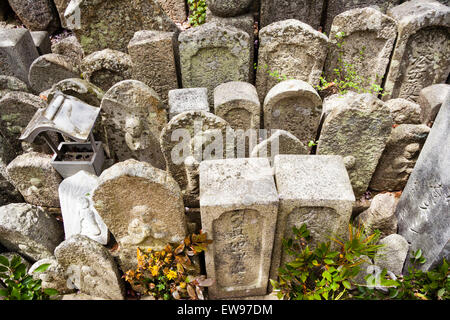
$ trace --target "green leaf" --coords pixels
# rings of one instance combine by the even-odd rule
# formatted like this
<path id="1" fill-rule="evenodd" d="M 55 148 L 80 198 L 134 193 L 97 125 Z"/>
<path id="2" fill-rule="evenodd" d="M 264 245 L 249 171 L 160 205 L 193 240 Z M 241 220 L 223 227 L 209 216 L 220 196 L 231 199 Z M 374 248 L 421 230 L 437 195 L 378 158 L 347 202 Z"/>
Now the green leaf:
<path id="1" fill-rule="evenodd" d="M 442 297 L 445 293 L 446 292 L 446 288 L 440 288 L 442 289 L 438 290 L 437 295 L 439 298 L 443 298 Z"/>
<path id="2" fill-rule="evenodd" d="M 351 289 L 351 285 L 349 281 L 345 280 L 343 281 L 342 282 L 343 286 L 348 289 Z"/>
<path id="3" fill-rule="evenodd" d="M 328 281 L 331 281 L 331 277 L 332 278 L 330 273 L 328 271 L 324 271 L 322 274 L 322 277 L 326 278 Z"/>
<path id="4" fill-rule="evenodd" d="M 0 272 L 7 272 L 8 270 L 8 268 L 3 266 L 0 266 Z"/>
<path id="5" fill-rule="evenodd" d="M 45 289 L 43 290 L 45 294 L 47 294 L 49 296 L 54 296 L 59 294 L 58 290 L 50 288 Z"/>
<path id="6" fill-rule="evenodd" d="M 5 257 L 0 255 L 0 264 L 5 265 L 3 266 L 9 267 L 9 260 Z"/>
<path id="7" fill-rule="evenodd" d="M 334 260 L 330 259 L 324 259 L 324 262 L 329 265 L 330 265 L 334 264 Z"/>
<path id="8" fill-rule="evenodd" d="M 422 250 L 420 249 L 418 250 L 416 250 L 418 251 L 414 253 L 414 257 L 415 259 L 419 259 L 422 255 Z"/>
<path id="9" fill-rule="evenodd" d="M 34 270 L 34 274 L 35 273 L 43 272 L 47 270 L 51 264 L 43 264 L 41 265 L 37 268 Z"/>
<path id="10" fill-rule="evenodd" d="M 8 295 L 8 290 L 6 289 L 0 289 L 0 296 L 7 297 Z"/>
<path id="11" fill-rule="evenodd" d="M 18 267 L 21 263 L 21 258 L 19 256 L 15 255 L 11 260 L 10 265 L 12 269 L 13 267 L 13 269 Z"/>

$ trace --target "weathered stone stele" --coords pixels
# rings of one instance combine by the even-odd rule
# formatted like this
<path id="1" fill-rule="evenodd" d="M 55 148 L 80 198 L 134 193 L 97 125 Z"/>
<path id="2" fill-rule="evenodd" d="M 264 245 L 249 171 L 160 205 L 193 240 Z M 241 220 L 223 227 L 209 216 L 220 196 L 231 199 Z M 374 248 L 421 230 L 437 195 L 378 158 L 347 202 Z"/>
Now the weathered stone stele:
<path id="1" fill-rule="evenodd" d="M 105 129 L 111 156 L 113 158 L 119 161 L 123 161 L 132 158 L 142 161 L 146 161 L 158 168 L 165 169 L 165 163 L 159 142 L 159 137 L 162 130 L 167 121 L 167 116 L 160 99 L 156 92 L 141 82 L 136 80 L 125 80 L 116 84 L 109 90 L 105 94 L 101 104 L 102 113 L 102 123 Z"/>
<path id="2" fill-rule="evenodd" d="M 371 235 L 376 229 L 380 230 L 382 238 L 397 232 L 397 219 L 395 215 L 395 211 L 398 200 L 393 193 L 383 193 L 381 194 L 377 194 L 372 200 L 369 208 L 357 216 L 355 219 L 356 224 L 364 227 L 366 234 Z"/>
<path id="3" fill-rule="evenodd" d="M 345 0 L 328 0 L 327 3 L 326 19 L 325 23 L 324 30 L 328 35 L 335 17 L 340 14 L 344 12 L 352 9 L 368 7 L 372 7 L 384 13 L 389 9 L 401 3 L 403 0 L 355 0 L 351 1 Z"/>
<path id="4" fill-rule="evenodd" d="M 132 78 L 132 64 L 131 57 L 127 54 L 119 51 L 108 49 L 104 49 L 104 50 L 93 53 L 87 56 L 82 60 L 80 68 L 84 79 L 99 87 L 105 92 L 118 82 Z"/>
<path id="5" fill-rule="evenodd" d="M 0 75 L 0 99 L 5 95 L 8 93 L 12 91 L 18 91 L 27 92 L 29 91 L 26 83 L 19 79 L 13 76 Z"/>
<path id="6" fill-rule="evenodd" d="M 317 148 L 317 154 L 322 155 L 340 155 L 344 158 L 344 162 L 346 166 L 355 195 L 358 198 L 366 191 L 391 132 L 392 122 L 392 118 L 389 110 L 385 104 L 380 100 L 369 94 L 357 94 L 350 92 L 343 96 L 335 95 L 325 101 L 324 108 L 328 113 L 324 120 Z"/>
<path id="7" fill-rule="evenodd" d="M 241 15 L 247 12 L 252 4 L 253 0 L 207 0 L 207 4 L 208 8 L 212 11 L 212 13 L 218 16 L 225 17 L 233 17 Z"/>
<path id="8" fill-rule="evenodd" d="M 84 235 L 104 245 L 108 244 L 108 229 L 101 218 L 92 208 L 91 191 L 97 187 L 98 183 L 98 177 L 85 171 L 80 171 L 72 176 L 63 180 L 59 186 L 58 190 L 64 224 L 65 238 L 67 239 L 76 234 Z"/>
<path id="9" fill-rule="evenodd" d="M 398 125 L 403 124 L 421 124 L 421 109 L 420 105 L 405 99 L 398 98 L 389 100 L 385 103 L 390 110 L 391 114 L 393 118 L 393 123 Z"/>
<path id="10" fill-rule="evenodd" d="M 153 167 L 147 163 L 134 160 L 128 160 L 116 164 L 103 172 L 99 179 L 99 184 L 92 193 L 92 198 L 95 208 L 119 244 L 120 263 L 123 271 L 136 267 L 136 248 L 161 250 L 169 243 L 176 243 L 184 239 L 187 232 L 182 195 L 179 187 L 175 181 L 167 172 Z"/>
<path id="11" fill-rule="evenodd" d="M 272 256 L 271 279 L 276 279 L 278 267 L 290 258 L 283 252 L 282 239 L 293 238 L 292 227 L 300 228 L 305 222 L 311 235 L 310 247 L 314 247 L 317 243 L 329 241 L 329 237 L 336 236 L 345 238 L 352 211 L 352 206 L 355 200 L 350 181 L 341 156 L 334 156 L 276 155 L 274 162 L 275 178 L 280 202 L 274 248 Z"/>
<path id="12" fill-rule="evenodd" d="M 418 157 L 430 131 L 429 127 L 425 125 L 402 124 L 392 129 L 391 135 L 388 140 L 385 148 L 369 185 L 371 189 L 381 191 L 396 191 L 403 190 L 411 173 L 412 173 Z"/>
<path id="13" fill-rule="evenodd" d="M 385 269 L 392 272 L 396 275 L 401 275 L 404 263 L 408 253 L 409 245 L 405 238 L 398 234 L 392 234 L 380 240 L 379 244 L 383 245 L 377 252 L 374 258 L 374 264 L 378 266 L 382 269 Z"/>
<path id="14" fill-rule="evenodd" d="M 234 130 L 242 129 L 243 130 L 260 128 L 260 110 L 261 106 L 258 97 L 256 89 L 252 84 L 240 81 L 232 81 L 220 85 L 214 89 L 214 110 L 216 115 L 227 121 Z"/>
<path id="15" fill-rule="evenodd" d="M 7 167 L 7 173 L 10 180 L 23 196 L 27 203 L 47 207 L 51 207 L 55 208 L 59 207 L 58 187 L 62 180 L 61 176 L 56 171 L 51 165 L 52 156 L 34 152 L 29 152 L 15 158 Z"/>
<path id="16" fill-rule="evenodd" d="M 273 241 L 277 217 L 278 197 L 271 168 L 267 159 L 263 158 L 234 159 L 203 161 L 200 165 L 200 205 L 202 225 L 202 229 L 213 242 L 205 253 L 207 277 L 215 280 L 214 284 L 208 288 L 209 297 L 215 299 L 261 295 L 265 295 L 267 291 Z"/>
<path id="17" fill-rule="evenodd" d="M 29 31 L 23 28 L 19 28 L 15 29 L 0 29 L 0 74 L 10 76 L 14 76 L 28 84 L 28 74 L 30 66 L 39 55 Z"/>
<path id="18" fill-rule="evenodd" d="M 48 32 L 46 31 L 32 31 L 31 34 L 33 40 L 36 48 L 37 48 L 39 54 L 42 55 L 52 53 L 51 50 L 51 43 Z"/>
<path id="19" fill-rule="evenodd" d="M 57 92 L 61 92 L 67 95 L 73 96 L 90 105 L 100 107 L 104 94 L 103 90 L 86 80 L 78 78 L 70 78 L 61 81 L 54 85 L 52 87 L 48 92 L 47 101 L 51 101 Z"/>
<path id="20" fill-rule="evenodd" d="M 318 84 L 327 55 L 328 39 L 325 35 L 315 30 L 310 26 L 298 20 L 290 19 L 273 23 L 261 29 L 259 34 L 260 44 L 258 58 L 258 64 L 256 80 L 256 87 L 261 101 L 263 101 L 268 91 L 281 80 L 292 79 L 301 80 L 306 82 L 313 86 Z"/>
<path id="21" fill-rule="evenodd" d="M 38 97 L 29 93 L 17 91 L 7 93 L 4 97 L 0 99 L 0 134 L 8 141 L 11 146 L 11 151 L 15 154 L 21 153 L 22 149 L 21 141 L 18 139 L 22 132 L 39 108 L 46 108 L 46 103 Z M 36 141 L 37 144 L 40 141 Z"/>
<path id="22" fill-rule="evenodd" d="M 51 88 L 55 84 L 67 78 L 75 78 L 80 76 L 78 68 L 72 64 L 72 62 L 69 57 L 56 54 L 46 54 L 36 59 L 31 66 L 29 72 L 29 82 L 32 88 L 35 93 L 40 93 Z"/>
<path id="23" fill-rule="evenodd" d="M 188 182 L 188 176 L 186 172 L 185 162 L 186 158 L 195 156 L 196 161 L 209 160 L 211 155 L 216 159 L 223 159 L 226 157 L 234 157 L 234 138 L 231 144 L 229 139 L 227 139 L 227 132 L 230 128 L 228 123 L 223 119 L 208 112 L 200 111 L 188 111 L 179 114 L 171 119 L 161 132 L 160 141 L 168 171 L 178 184 L 183 192 L 186 206 L 190 205 L 190 186 Z M 193 150 L 191 141 L 197 137 L 201 138 L 205 132 L 216 134 L 213 138 L 205 136 L 206 141 L 202 141 Z"/>
<path id="24" fill-rule="evenodd" d="M 181 23 L 185 21 L 187 17 L 186 12 L 186 2 L 183 0 L 157 0 L 158 2 L 165 12 L 173 21 Z"/>
<path id="25" fill-rule="evenodd" d="M 168 96 L 168 91 L 174 89 L 178 88 L 177 72 L 176 67 L 175 54 L 174 50 L 177 45 L 177 34 L 173 32 L 151 31 L 144 30 L 136 32 L 128 46 L 128 51 L 131 57 L 132 63 L 132 78 L 141 81 L 156 91 L 166 105 Z"/>
<path id="26" fill-rule="evenodd" d="M 62 267 L 54 257 L 49 258 L 45 258 L 38 261 L 32 265 L 28 272 L 35 280 L 42 280 L 41 284 L 43 289 L 54 289 L 58 290 L 59 294 L 65 294 L 70 293 L 75 291 L 75 287 L 68 288 L 67 284 L 67 280 L 64 274 L 65 272 L 64 268 Z M 50 264 L 50 266 L 43 272 L 36 273 L 35 270 L 44 264 Z"/>
<path id="27" fill-rule="evenodd" d="M 309 1 L 305 0 L 289 1 L 291 0 L 261 0 L 261 10 L 260 15 L 261 27 L 264 27 L 274 22 L 290 19 L 296 19 L 308 24 L 313 28 L 317 30 L 319 28 L 321 21 L 321 17 L 324 4 L 324 0 Z"/>
<path id="28" fill-rule="evenodd" d="M 390 56 L 393 49 L 397 33 L 397 25 L 395 20 L 375 9 L 371 8 L 364 8 L 350 10 L 340 14 L 334 18 L 330 34 L 330 47 L 325 66 L 325 78 L 330 82 L 336 78 L 339 78 L 334 71 L 336 69 L 347 70 L 343 65 L 348 64 L 352 66 L 352 70 L 362 79 L 361 88 L 370 89 L 372 85 L 376 85 L 381 86 L 383 78 L 390 61 Z M 342 33 L 344 33 L 344 37 L 338 38 Z"/>
<path id="29" fill-rule="evenodd" d="M 420 91 L 428 86 L 446 81 L 450 71 L 450 7 L 441 4 L 433 0 L 410 0 L 390 10 L 387 14 L 397 20 L 398 26 L 398 35 L 385 85 L 386 94 L 382 99 L 387 100 L 391 98 L 402 98 L 417 102 Z"/>
<path id="30" fill-rule="evenodd" d="M 70 16 L 71 20 L 77 20 L 77 14 L 80 24 L 74 23 L 72 28 L 80 43 L 86 55 L 107 48 L 126 52 L 127 45 L 134 35 L 135 32 L 141 30 L 155 30 L 173 32 L 178 32 L 178 29 L 172 20 L 166 14 L 157 1 L 151 0 L 71 0 L 64 14 L 66 21 Z M 126 27 L 123 26 L 124 22 L 126 22 Z"/>
<path id="31" fill-rule="evenodd" d="M 63 267 L 69 288 L 75 288 L 86 294 L 112 300 L 120 300 L 124 299 L 124 285 L 122 281 L 116 264 L 113 258 L 106 248 L 97 242 L 81 235 L 75 235 L 61 243 L 55 250 L 55 256 L 59 264 Z"/>
<path id="32" fill-rule="evenodd" d="M 182 85 L 186 88 L 207 87 L 209 96 L 209 102 L 212 103 L 214 88 L 223 83 L 231 81 L 249 81 L 250 77 L 250 48 L 252 45 L 250 42 L 250 37 L 246 32 L 231 26 L 226 26 L 211 22 L 202 25 L 198 27 L 189 29 L 181 33 L 178 38 L 179 44 Z"/>
<path id="33" fill-rule="evenodd" d="M 249 157 L 268 157 L 272 165 L 275 156 L 279 154 L 308 154 L 308 150 L 302 142 L 289 132 L 282 130 L 274 130 L 270 137 L 264 140 L 254 147 Z"/>
<path id="34" fill-rule="evenodd" d="M 272 88 L 268 93 L 264 101 L 263 112 L 264 110 L 264 128 L 267 130 L 281 129 L 289 132 L 301 141 L 305 143 L 312 140 L 315 140 L 320 121 L 322 110 L 322 102 L 320 97 L 314 88 L 305 81 L 297 80 L 287 80 L 279 83 Z"/>
<path id="35" fill-rule="evenodd" d="M 36 261 L 45 258 L 50 258 L 53 254 L 54 249 L 62 241 L 64 236 L 63 229 L 56 219 L 45 212 L 39 207 L 24 203 L 15 203 L 0 207 L 0 243 L 8 249 L 19 253 L 32 261 Z"/>
<path id="36" fill-rule="evenodd" d="M 168 93 L 169 119 L 171 119 L 175 116 L 181 113 L 188 111 L 202 111 L 209 112 L 210 110 L 208 100 L 208 88 L 184 88 L 180 89 L 170 90 Z"/>
<path id="37" fill-rule="evenodd" d="M 450 194 L 450 173 L 447 166 L 450 161 L 450 96 L 447 97 L 436 118 L 432 129 L 422 149 L 414 169 L 400 198 L 396 211 L 399 222 L 399 233 L 411 244 L 410 253 L 421 249 L 426 260 L 424 265 L 420 265 L 420 269 L 427 270 L 441 263 L 443 258 L 450 260 L 450 217 L 448 213 Z M 408 256 L 404 269 L 406 271 L 410 265 Z"/>
<path id="38" fill-rule="evenodd" d="M 69 57 L 75 66 L 80 66 L 82 60 L 84 56 L 83 50 L 76 37 L 74 36 L 70 36 L 63 39 L 53 44 L 51 48 L 52 53 L 63 55 Z"/>
<path id="39" fill-rule="evenodd" d="M 419 95 L 418 102 L 421 109 L 421 113 L 420 118 L 422 123 L 427 124 L 431 121 L 434 121 L 440 109 L 442 104 L 450 93 L 450 85 L 446 84 L 437 84 L 425 88 L 421 90 Z"/>
<path id="40" fill-rule="evenodd" d="M 36 31 L 45 31 L 47 30 L 51 32 L 55 31 L 59 26 L 59 20 L 55 9 L 51 0 L 35 0 L 31 1 L 25 0 L 8 0 L 11 7 L 20 19 L 21 21 L 28 29 Z"/>

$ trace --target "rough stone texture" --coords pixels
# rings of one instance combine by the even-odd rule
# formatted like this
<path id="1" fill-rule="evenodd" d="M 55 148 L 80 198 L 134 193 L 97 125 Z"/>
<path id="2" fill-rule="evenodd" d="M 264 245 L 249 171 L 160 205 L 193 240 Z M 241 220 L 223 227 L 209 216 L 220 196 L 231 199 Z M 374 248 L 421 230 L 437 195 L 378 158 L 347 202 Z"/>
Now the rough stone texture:
<path id="1" fill-rule="evenodd" d="M 109 49 L 105 49 L 91 54 L 83 59 L 80 67 L 83 78 L 104 90 L 105 92 L 118 82 L 132 78 L 132 63 L 131 58 L 129 55 L 122 52 Z"/>
<path id="2" fill-rule="evenodd" d="M 49 288 L 58 290 L 59 294 L 65 294 L 70 293 L 75 291 L 75 288 L 67 288 L 67 280 L 64 275 L 65 271 L 64 269 L 53 256 L 52 258 L 48 258 L 42 259 L 33 264 L 29 270 L 28 274 L 32 275 L 35 280 L 42 280 L 41 284 L 43 289 Z M 45 272 L 34 273 L 35 270 L 43 264 L 50 264 L 50 265 Z"/>
<path id="3" fill-rule="evenodd" d="M 419 95 L 418 102 L 420 106 L 421 110 L 421 123 L 428 124 L 430 121 L 434 121 L 440 109 L 442 104 L 450 93 L 450 85 L 446 84 L 437 84 L 425 88 L 421 90 Z"/>
<path id="4" fill-rule="evenodd" d="M 421 109 L 420 105 L 402 98 L 398 98 L 389 100 L 385 103 L 390 110 L 391 114 L 393 118 L 393 123 L 398 125 L 403 124 L 421 124 L 420 116 L 421 118 Z"/>
<path id="5" fill-rule="evenodd" d="M 52 53 L 63 55 L 69 57 L 75 66 L 79 66 L 84 56 L 83 50 L 80 44 L 75 36 L 70 36 L 63 39 L 53 44 L 51 48 Z"/>
<path id="6" fill-rule="evenodd" d="M 305 81 L 297 80 L 287 80 L 279 83 L 272 88 L 268 93 L 264 101 L 264 128 L 267 130 L 281 129 L 290 132 L 297 138 L 304 143 L 308 143 L 308 141 L 315 140 L 320 121 L 322 110 L 322 102 L 320 97 L 314 88 Z"/>
<path id="7" fill-rule="evenodd" d="M 403 124 L 394 128 L 386 144 L 386 146 L 376 168 L 369 186 L 371 189 L 381 191 L 396 191 L 403 190 L 411 173 L 412 173 L 418 157 L 430 131 L 429 127 L 425 125 Z"/>
<path id="8" fill-rule="evenodd" d="M 241 15 L 247 12 L 252 4 L 253 0 L 206 0 L 208 8 L 210 9 L 212 13 L 218 16 L 223 17 L 233 17 Z"/>
<path id="9" fill-rule="evenodd" d="M 450 159 L 450 96 L 447 97 L 436 118 L 432 129 L 420 154 L 414 169 L 403 192 L 397 207 L 396 212 L 399 222 L 399 232 L 411 245 L 411 252 L 421 249 L 427 262 L 419 267 L 425 271 L 441 263 L 443 258 L 450 260 L 450 217 L 448 213 L 450 194 L 450 177 L 448 166 Z M 404 270 L 409 266 L 409 257 Z"/>
<path id="10" fill-rule="evenodd" d="M 397 219 L 395 215 L 395 211 L 398 200 L 393 193 L 382 193 L 375 196 L 372 201 L 369 208 L 356 217 L 355 222 L 359 225 L 364 226 L 366 233 L 371 235 L 376 229 L 380 230 L 382 238 L 397 232 Z"/>
<path id="11" fill-rule="evenodd" d="M 398 35 L 385 85 L 385 90 L 388 94 L 383 97 L 385 101 L 392 98 L 403 98 L 416 102 L 420 92 L 423 88 L 431 85 L 445 82 L 450 72 L 450 7 L 441 4 L 433 0 L 411 0 L 400 5 L 387 12 L 390 16 L 397 20 L 398 26 Z"/>
<path id="12" fill-rule="evenodd" d="M 81 235 L 75 235 L 61 243 L 55 250 L 55 256 L 58 262 L 64 269 L 68 284 L 70 283 L 72 287 L 79 289 L 82 293 L 107 299 L 118 300 L 124 299 L 124 285 L 115 262 L 113 258 L 106 248 L 97 242 Z"/>
<path id="13" fill-rule="evenodd" d="M 167 115 L 159 97 L 154 90 L 137 80 L 125 80 L 114 85 L 111 89 L 107 91 L 102 101 L 101 108 L 103 113 L 102 118 L 102 123 L 106 130 L 107 142 L 111 153 L 111 157 L 119 161 L 123 161 L 132 158 L 142 161 L 148 162 L 154 166 L 161 169 L 165 169 L 165 163 L 159 142 L 159 137 L 162 130 L 167 121 Z"/>
<path id="14" fill-rule="evenodd" d="M 168 243 L 177 243 L 186 237 L 187 229 L 181 191 L 175 180 L 165 171 L 155 168 L 147 163 L 134 160 L 129 160 L 115 164 L 103 172 L 99 179 L 99 185 L 92 191 L 92 197 L 95 209 L 100 215 L 119 244 L 121 269 L 125 271 L 137 266 L 136 249 L 138 247 L 142 249 L 149 248 L 160 250 Z"/>
<path id="15" fill-rule="evenodd" d="M 293 238 L 293 226 L 300 228 L 305 222 L 311 235 L 311 248 L 321 242 L 328 241 L 330 236 L 346 237 L 353 206 L 355 199 L 347 172 L 341 156 L 321 156 L 313 155 L 309 156 L 297 155 L 277 155 L 274 161 L 275 178 L 280 202 L 274 248 L 272 258 L 271 279 L 276 279 L 278 267 L 290 259 L 282 250 L 282 239 Z"/>
<path id="16" fill-rule="evenodd" d="M 371 7 L 381 11 L 381 12 L 386 13 L 387 10 L 401 3 L 404 0 L 355 0 L 351 1 L 345 0 L 328 0 L 325 25 L 324 30 L 328 35 L 335 17 L 340 14 L 346 11 L 357 8 Z"/>
<path id="17" fill-rule="evenodd" d="M 4 169 L 0 169 L 0 206 L 3 206 L 12 203 L 17 203 L 24 202 L 23 198 L 21 195 L 14 187 L 3 175 L 2 171 L 5 169 L 3 168 Z M 3 165 L 1 164 L 0 164 L 1 167 Z M 0 161 L 2 161 L 1 158 Z"/>
<path id="18" fill-rule="evenodd" d="M 256 79 L 256 86 L 259 95 L 260 101 L 263 101 L 268 91 L 281 80 L 292 79 L 301 80 L 306 82 L 313 86 L 318 85 L 327 54 L 328 46 L 328 38 L 323 34 L 314 30 L 312 27 L 298 20 L 290 19 L 273 23 L 261 29 L 259 34 L 260 44 L 258 58 L 258 67 Z M 269 73 L 277 74 L 279 76 L 271 76 Z"/>
<path id="19" fill-rule="evenodd" d="M 27 83 L 28 83 L 28 75 L 30 66 L 39 55 L 29 31 L 23 28 L 19 28 L 15 29 L 0 29 L 0 74 L 5 75 L 14 76 Z"/>
<path id="20" fill-rule="evenodd" d="M 271 168 L 267 159 L 263 158 L 234 159 L 203 161 L 200 165 L 200 202 L 202 229 L 213 242 L 205 253 L 207 276 L 216 280 L 214 284 L 208 288 L 209 298 L 218 299 L 232 297 L 241 297 L 266 294 L 268 282 L 273 242 L 277 217 L 278 203 L 278 196 Z"/>
<path id="21" fill-rule="evenodd" d="M 320 27 L 322 11 L 324 6 L 324 0 L 317 0 L 313 1 L 305 0 L 298 0 L 294 1 L 288 0 L 261 0 L 261 4 L 260 19 L 261 27 L 265 27 L 269 24 L 287 19 L 296 19 L 308 24 L 314 29 L 318 29 Z"/>
<path id="22" fill-rule="evenodd" d="M 240 81 L 231 81 L 217 86 L 214 90 L 214 110 L 216 115 L 227 121 L 234 130 L 242 129 L 243 130 L 260 128 L 260 111 L 261 106 L 258 97 L 256 89 L 252 84 Z"/>
<path id="23" fill-rule="evenodd" d="M 231 129 L 225 120 L 208 112 L 200 111 L 189 111 L 178 114 L 170 120 L 161 133 L 160 140 L 161 146 L 166 162 L 167 168 L 169 172 L 178 184 L 183 192 L 186 206 L 193 206 L 198 205 L 198 186 L 190 185 L 186 169 L 185 162 L 186 158 L 194 156 L 196 161 L 209 160 L 210 155 L 206 152 L 211 150 L 211 145 L 217 153 L 212 157 L 215 159 L 229 158 L 231 152 L 234 157 L 234 140 L 230 145 L 230 139 L 227 139 L 227 132 Z M 212 134 L 217 133 L 217 139 L 224 141 L 224 147 L 219 146 L 215 146 L 213 139 L 207 136 L 208 132 Z M 193 148 L 191 143 L 197 139 L 205 138 L 205 141 L 198 142 Z"/>
<path id="24" fill-rule="evenodd" d="M 390 61 L 390 56 L 393 49 L 397 33 L 397 25 L 395 20 L 375 9 L 371 8 L 362 8 L 347 11 L 335 17 L 331 28 L 331 32 L 329 36 L 330 42 L 329 54 L 325 64 L 325 78 L 329 81 L 334 80 L 337 76 L 334 71 L 339 65 L 350 64 L 353 70 L 362 80 L 362 88 L 366 89 L 370 89 L 373 84 L 381 86 L 383 78 L 385 74 Z M 342 40 L 337 39 L 336 35 L 342 33 L 343 31 L 345 35 Z M 343 62 L 338 62 L 339 57 Z"/>
<path id="25" fill-rule="evenodd" d="M 317 154 L 325 155 L 330 154 L 341 155 L 347 168 L 356 198 L 358 198 L 366 191 L 391 132 L 392 122 L 392 118 L 389 110 L 383 102 L 369 94 L 355 94 L 351 92 L 343 96 L 336 95 L 325 101 L 324 109 L 329 111 L 324 120 L 317 148 Z"/>
<path id="26" fill-rule="evenodd" d="M 29 82 L 32 88 L 35 93 L 40 93 L 51 88 L 55 84 L 62 80 L 69 78 L 75 78 L 80 76 L 78 68 L 72 64 L 71 58 L 56 54 L 46 54 L 36 59 L 31 66 L 29 72 Z"/>
<path id="27" fill-rule="evenodd" d="M 25 92 L 16 91 L 7 93 L 4 97 L 0 99 L 0 135 L 7 140 L 11 147 L 11 152 L 10 156 L 11 160 L 15 155 L 20 154 L 23 148 L 22 145 L 25 147 L 18 138 L 23 130 L 28 124 L 38 109 L 46 107 L 46 103 L 37 96 Z M 36 140 L 34 145 L 45 143 L 42 141 Z"/>
<path id="28" fill-rule="evenodd" d="M 55 9 L 52 1 L 48 0 L 35 0 L 31 1 L 27 0 L 8 0 L 11 7 L 17 15 L 23 24 L 29 29 L 35 31 L 47 31 L 52 32 L 56 30 L 59 26 L 59 20 Z"/>
<path id="29" fill-rule="evenodd" d="M 137 31 L 128 46 L 128 51 L 131 57 L 132 63 L 132 73 L 133 79 L 141 81 L 156 91 L 166 105 L 167 104 L 168 94 L 168 90 L 177 89 L 178 85 L 175 55 L 175 48 L 177 45 L 177 34 L 173 32 L 151 31 Z"/>
<path id="30" fill-rule="evenodd" d="M 80 24 L 72 27 L 74 32 L 83 48 L 86 55 L 107 48 L 126 52 L 127 45 L 134 35 L 135 32 L 141 30 L 155 30 L 173 32 L 179 32 L 177 27 L 160 6 L 157 1 L 153 0 L 72 0 L 69 4 L 70 8 L 65 11 L 65 17 L 76 16 L 77 12 L 81 13 Z M 126 21 L 126 27 L 123 26 Z"/>
<path id="31" fill-rule="evenodd" d="M 210 110 L 208 100 L 208 88 L 185 88 L 183 89 L 170 90 L 168 93 L 169 119 L 171 119 L 175 116 L 181 113 L 188 111 L 202 111 L 209 112 Z"/>
<path id="32" fill-rule="evenodd" d="M 19 191 L 27 202 L 31 204 L 47 207 L 51 207 L 55 208 L 59 207 L 58 187 L 62 180 L 61 176 L 56 171 L 50 164 L 52 156 L 34 152 L 30 152 L 16 157 L 7 167 L 7 174 L 12 183 Z"/>
<path id="33" fill-rule="evenodd" d="M 89 81 L 77 78 L 70 78 L 61 81 L 54 85 L 52 87 L 48 92 L 47 97 L 47 101 L 51 101 L 55 95 L 58 91 L 64 94 L 69 95 L 75 97 L 88 104 L 92 106 L 100 107 L 104 94 L 103 90 L 89 82 Z"/>
<path id="34" fill-rule="evenodd" d="M 174 21 L 180 23 L 185 21 L 187 17 L 186 12 L 186 2 L 183 0 L 157 0 L 160 5 L 168 16 Z"/>
<path id="35" fill-rule="evenodd" d="M 248 82 L 250 78 L 250 66 L 253 62 L 250 58 L 251 46 L 250 37 L 246 32 L 231 26 L 225 26 L 214 22 L 210 22 L 195 28 L 192 28 L 180 33 L 179 38 L 180 61 L 182 81 L 183 87 L 187 88 L 204 87 L 208 88 L 209 102 L 212 103 L 214 88 L 223 83 L 231 81 L 244 81 Z"/>
<path id="36" fill-rule="evenodd" d="M 64 28 L 68 28 L 64 14 L 67 7 L 71 0 L 53 0 L 54 3 L 60 19 L 61 25 Z"/>
<path id="37" fill-rule="evenodd" d="M 409 245 L 405 238 L 398 234 L 392 234 L 380 240 L 379 244 L 384 245 L 377 252 L 374 258 L 374 264 L 378 266 L 382 269 L 386 269 L 392 272 L 396 275 L 401 275 L 404 264 L 408 253 Z"/>
<path id="38" fill-rule="evenodd" d="M 18 91 L 27 92 L 29 91 L 26 83 L 21 80 L 17 78 L 12 76 L 0 75 L 0 99 L 8 93 L 12 91 Z"/>
<path id="39" fill-rule="evenodd" d="M 51 257 L 55 248 L 63 239 L 64 234 L 62 226 L 56 219 L 45 212 L 39 207 L 23 203 L 16 203 L 0 207 L 0 243 L 8 249 L 19 253 L 31 261 L 36 261 L 45 258 Z"/>
<path id="40" fill-rule="evenodd" d="M 308 154 L 308 150 L 302 142 L 289 132 L 282 130 L 275 130 L 275 132 L 271 134 L 269 138 L 264 140 L 257 145 L 251 152 L 250 157 L 266 157 L 270 158 L 270 162 L 273 163 L 274 157 L 279 154 Z"/>
<path id="41" fill-rule="evenodd" d="M 92 209 L 91 192 L 98 184 L 98 177 L 85 171 L 80 171 L 60 183 L 58 190 L 64 224 L 65 238 L 67 239 L 76 234 L 84 235 L 104 245 L 108 244 L 108 230 L 105 224 L 99 215 Z"/>
<path id="42" fill-rule="evenodd" d="M 37 50 L 38 50 L 39 55 L 42 55 L 52 53 L 51 50 L 51 43 L 49 35 L 47 31 L 34 31 L 30 33 L 32 37 Z"/>

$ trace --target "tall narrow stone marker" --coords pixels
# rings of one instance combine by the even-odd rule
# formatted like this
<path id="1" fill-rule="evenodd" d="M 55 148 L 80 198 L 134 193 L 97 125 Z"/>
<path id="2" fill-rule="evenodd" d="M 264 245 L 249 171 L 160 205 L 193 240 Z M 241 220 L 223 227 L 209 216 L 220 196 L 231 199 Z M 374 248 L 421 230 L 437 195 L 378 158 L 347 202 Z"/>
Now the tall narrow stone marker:
<path id="1" fill-rule="evenodd" d="M 202 229 L 213 242 L 205 253 L 207 276 L 215 281 L 208 291 L 211 298 L 215 299 L 261 295 L 265 295 L 267 290 L 272 248 L 277 217 L 278 203 L 278 197 L 272 172 L 268 159 L 262 158 L 235 159 L 203 161 L 200 165 L 200 205 L 202 224 Z"/>
<path id="2" fill-rule="evenodd" d="M 449 212 L 450 198 L 450 173 L 448 165 L 450 161 L 450 96 L 448 95 L 439 112 L 429 135 L 418 158 L 416 165 L 408 181 L 397 206 L 396 213 L 398 219 L 399 233 L 411 244 L 409 254 L 416 250 L 421 249 L 427 261 L 419 267 L 425 271 L 441 263 L 443 258 L 450 260 L 450 216 Z M 403 270 L 406 271 L 410 265 L 409 256 Z"/>
<path id="3" fill-rule="evenodd" d="M 330 237 L 346 237 L 352 211 L 352 207 L 355 199 L 348 175 L 341 156 L 293 155 L 276 155 L 274 162 L 275 177 L 280 201 L 277 227 L 272 258 L 271 279 L 276 279 L 278 267 L 288 260 L 288 256 L 283 253 L 282 239 L 293 238 L 293 227 L 299 228 L 305 223 L 310 233 L 313 246 L 321 242 L 330 241 Z"/>

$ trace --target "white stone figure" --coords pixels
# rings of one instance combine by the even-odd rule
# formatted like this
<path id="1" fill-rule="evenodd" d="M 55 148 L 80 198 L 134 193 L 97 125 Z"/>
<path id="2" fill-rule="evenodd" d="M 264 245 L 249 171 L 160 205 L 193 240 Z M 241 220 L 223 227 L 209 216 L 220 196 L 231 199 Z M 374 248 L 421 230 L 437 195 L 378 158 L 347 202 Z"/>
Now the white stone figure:
<path id="1" fill-rule="evenodd" d="M 59 187 L 59 196 L 64 225 L 65 237 L 67 239 L 71 236 L 77 234 L 82 234 L 104 245 L 108 243 L 108 230 L 102 219 L 91 205 L 90 196 L 90 192 L 98 185 L 98 177 L 85 171 L 81 171 L 76 174 L 64 180 Z"/>

